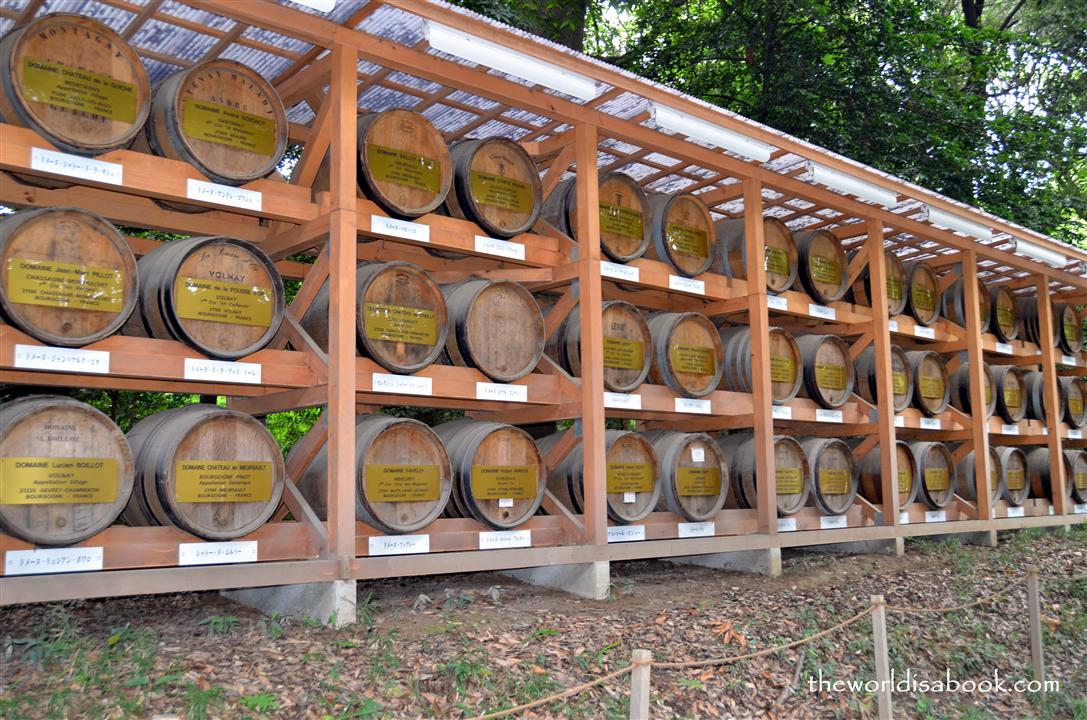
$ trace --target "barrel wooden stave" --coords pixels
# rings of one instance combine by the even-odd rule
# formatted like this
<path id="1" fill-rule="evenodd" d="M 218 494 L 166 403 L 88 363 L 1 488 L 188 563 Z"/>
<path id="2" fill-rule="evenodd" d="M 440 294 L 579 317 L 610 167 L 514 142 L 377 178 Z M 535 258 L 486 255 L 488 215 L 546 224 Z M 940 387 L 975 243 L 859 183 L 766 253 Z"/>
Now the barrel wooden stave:
<path id="1" fill-rule="evenodd" d="M 908 289 L 907 276 L 904 264 L 892 250 L 886 249 L 884 253 L 888 304 L 888 314 L 892 316 L 902 314 L 906 309 Z M 872 296 L 870 276 L 870 265 L 866 265 L 857 278 L 850 289 L 853 302 L 866 307 L 872 307 Z M 850 259 L 855 255 L 855 251 L 849 255 Z"/>
<path id="2" fill-rule="evenodd" d="M 877 505 L 884 505 L 883 488 L 883 479 L 884 472 L 878 443 L 858 462 L 858 492 L 866 500 Z M 917 470 L 916 461 L 906 441 L 897 440 L 895 449 L 897 468 L 896 486 L 898 491 L 898 506 L 903 509 L 915 502 L 918 492 Z M 854 444 L 859 444 L 861 439 L 857 439 Z"/>
<path id="3" fill-rule="evenodd" d="M 1025 339 L 1040 346 L 1044 344 L 1040 331 L 1040 322 L 1036 297 L 1017 297 L 1015 301 L 1017 314 L 1021 321 L 1021 326 Z M 1053 334 L 1048 340 L 1051 346 L 1055 347 L 1059 345 L 1061 326 L 1056 310 L 1051 301 Z"/>
<path id="4" fill-rule="evenodd" d="M 967 319 L 965 303 L 964 280 L 960 277 L 953 282 L 942 294 L 942 315 L 949 320 L 963 328 L 967 327 Z M 977 279 L 978 291 L 979 315 L 979 332 L 988 332 L 991 316 L 991 303 L 989 291 L 982 281 Z"/>
<path id="5" fill-rule="evenodd" d="M 956 493 L 964 499 L 971 501 L 977 501 L 976 472 L 976 455 L 974 450 L 970 450 L 956 465 L 956 473 L 958 480 Z M 988 451 L 990 456 L 989 479 L 991 501 L 996 503 L 1005 493 L 1005 469 L 1000 454 L 991 446 Z"/>
<path id="6" fill-rule="evenodd" d="M 109 527 L 119 516 L 132 491 L 135 473 L 132 451 L 123 433 L 108 417 L 91 406 L 66 397 L 42 395 L 23 397 L 0 404 L 0 460 L 3 464 L 3 496 L 0 500 L 0 529 L 27 542 L 44 546 L 68 545 L 82 541 Z M 77 470 L 78 484 L 57 485 L 57 474 L 72 476 L 72 471 L 62 466 L 84 458 L 102 466 Z M 18 467 L 19 462 L 45 463 L 45 468 Z M 93 496 L 74 502 L 62 502 L 92 490 Z"/>
<path id="7" fill-rule="evenodd" d="M 996 411 L 1005 422 L 1012 423 L 1017 423 L 1027 415 L 1029 402 L 1023 373 L 1018 366 L 1011 365 L 992 365 L 994 384 L 994 398 L 996 405 Z"/>
<path id="8" fill-rule="evenodd" d="M 1087 451 L 1078 447 L 1077 449 L 1064 450 L 1071 472 L 1066 480 L 1073 503 L 1080 504 L 1087 503 Z"/>
<path id="9" fill-rule="evenodd" d="M 930 351 L 908 351 L 906 355 L 909 361 L 914 380 L 914 406 L 927 416 L 932 417 L 945 411 L 950 401 L 950 383 L 945 360 L 937 353 Z"/>
<path id="10" fill-rule="evenodd" d="M 855 369 L 849 353 L 849 345 L 839 337 L 830 335 L 803 334 L 795 338 L 803 360 L 803 396 L 810 398 L 823 408 L 833 409 L 843 406 L 851 397 L 855 384 Z"/>
<path id="11" fill-rule="evenodd" d="M 643 256 L 653 242 L 651 218 L 652 212 L 647 195 L 635 179 L 621 172 L 613 171 L 600 174 L 598 180 L 600 226 L 599 230 L 601 249 L 610 260 L 621 263 L 625 263 Z M 544 202 L 541 217 L 557 229 L 574 239 L 578 240 L 578 219 L 576 178 L 571 178 L 560 182 Z"/>
<path id="12" fill-rule="evenodd" d="M 77 347 L 103 339 L 120 330 L 137 307 L 137 261 L 124 237 L 105 218 L 81 209 L 59 207 L 26 210 L 0 218 L 0 318 L 50 346 Z"/>
<path id="13" fill-rule="evenodd" d="M 1066 353 L 1075 355 L 1083 349 L 1084 341 L 1082 321 L 1074 305 L 1063 304 L 1054 306 L 1055 311 L 1053 321 L 1057 326 L 1059 338 L 1059 346 Z"/>
<path id="14" fill-rule="evenodd" d="M 644 439 L 650 443 L 657 455 L 660 466 L 660 497 L 657 509 L 672 512 L 691 522 L 711 521 L 724 506 L 729 490 L 729 474 L 726 459 L 709 435 L 702 433 L 685 433 L 667 430 L 643 432 Z"/>
<path id="15" fill-rule="evenodd" d="M 246 241 L 227 237 L 193 237 L 164 243 L 138 260 L 139 286 L 139 309 L 131 315 L 124 329 L 125 334 L 178 340 L 211 357 L 232 360 L 248 355 L 264 347 L 277 333 L 284 316 L 284 290 L 282 280 L 274 264 L 260 248 Z"/>
<path id="16" fill-rule="evenodd" d="M 195 404 L 164 411 L 148 417 L 133 427 L 128 436 L 135 457 L 136 485 L 122 517 L 131 525 L 172 525 L 206 540 L 216 541 L 229 540 L 249 534 L 268 521 L 278 508 L 286 479 L 285 467 L 279 445 L 263 424 L 246 414 L 212 405 Z"/>
<path id="17" fill-rule="evenodd" d="M 518 283 L 502 280 L 470 279 L 441 286 L 449 319 L 449 330 L 445 339 L 445 359 L 458 366 L 473 367 L 497 382 L 512 382 L 530 373 L 539 363 L 545 348 L 545 325 L 542 313 L 531 293 Z"/>
<path id="18" fill-rule="evenodd" d="M 824 515 L 842 515 L 850 509 L 857 494 L 859 481 L 857 465 L 850 446 L 841 439 L 811 437 L 800 441 L 808 461 L 812 479 L 809 503 L 817 508 Z"/>
<path id="19" fill-rule="evenodd" d="M 1048 400 L 1044 388 L 1044 373 L 1037 371 L 1023 373 L 1026 410 L 1026 417 L 1033 420 L 1047 421 L 1048 415 Z"/>
<path id="20" fill-rule="evenodd" d="M 646 251 L 646 257 L 666 262 L 683 276 L 693 277 L 710 270 L 715 255 L 717 242 L 712 218 L 707 207 L 696 195 L 682 193 L 673 195 L 654 195 L 649 198 L 651 213 L 652 242 Z"/>
<path id="21" fill-rule="evenodd" d="M 774 448 L 776 494 L 775 498 L 777 515 L 784 517 L 796 514 L 807 505 L 812 490 L 812 476 L 809 463 L 803 448 L 797 440 L 788 436 L 774 436 L 772 440 Z M 758 508 L 758 494 L 755 457 L 756 451 L 753 432 L 741 432 L 718 436 L 716 441 L 728 463 L 731 482 L 729 505 L 747 509 Z"/>
<path id="22" fill-rule="evenodd" d="M 1080 376 L 1072 377 L 1059 377 L 1062 414 L 1062 419 L 1074 428 L 1080 428 L 1087 424 L 1087 380 Z"/>
<path id="23" fill-rule="evenodd" d="M 795 233 L 795 239 L 799 256 L 798 277 L 805 292 L 815 301 L 824 304 L 842 299 L 849 288 L 848 260 L 840 240 L 830 232 L 823 230 Z"/>
<path id="24" fill-rule="evenodd" d="M 653 342 L 653 361 L 649 376 L 652 382 L 666 385 L 681 395 L 694 398 L 705 396 L 718 388 L 723 372 L 723 348 L 718 330 L 709 319 L 698 313 L 671 313 L 661 312 L 652 314 L 646 319 Z"/>
<path id="25" fill-rule="evenodd" d="M 940 281 L 934 269 L 923 261 L 906 262 L 908 290 L 906 308 L 910 315 L 919 323 L 925 326 L 931 325 L 940 317 L 941 301 Z"/>
<path id="26" fill-rule="evenodd" d="M 891 345 L 892 384 L 893 406 L 896 413 L 908 408 L 912 398 L 914 381 L 905 351 L 897 345 Z M 878 387 L 877 364 L 875 360 L 875 347 L 868 347 L 854 359 L 855 383 L 856 391 L 864 400 L 874 405 L 878 402 Z"/>
<path id="27" fill-rule="evenodd" d="M 766 263 L 767 290 L 778 293 L 791 289 L 798 280 L 799 253 L 793 233 L 781 220 L 767 216 L 763 220 Z M 731 278 L 747 279 L 747 263 L 745 219 L 739 218 L 715 222 L 717 248 L 712 269 Z"/>
<path id="28" fill-rule="evenodd" d="M 950 399 L 952 406 L 967 415 L 972 415 L 972 404 L 970 390 L 970 362 L 964 360 L 949 377 Z M 996 411 L 998 400 L 997 386 L 992 367 L 987 363 L 983 363 L 982 369 L 983 385 L 983 391 L 986 401 L 983 416 L 987 421 Z"/>
<path id="29" fill-rule="evenodd" d="M 636 306 L 621 300 L 611 300 L 602 302 L 604 348 L 602 354 L 604 386 L 611 392 L 628 393 L 637 389 L 647 378 L 652 362 L 652 340 L 644 316 Z M 580 305 L 572 309 L 556 331 L 547 341 L 545 351 L 558 365 L 575 377 L 582 377 Z"/>
<path id="30" fill-rule="evenodd" d="M 769 331 L 769 343 L 771 370 L 771 396 L 774 404 L 785 404 L 797 396 L 803 382 L 802 371 L 803 364 L 799 349 L 792 335 L 781 328 L 771 327 Z M 735 326 L 720 329 L 720 336 L 724 355 L 723 368 L 720 389 L 747 394 L 753 392 L 751 331 L 748 326 Z"/>
<path id="31" fill-rule="evenodd" d="M 991 312 L 989 328 L 998 339 L 1003 342 L 1008 342 L 1019 337 L 1021 328 L 1021 319 L 1018 314 L 1015 298 L 1010 289 L 1005 286 L 994 286 L 989 289 Z"/>
<path id="32" fill-rule="evenodd" d="M 489 235 L 501 238 L 510 238 L 530 230 L 540 216 L 542 188 L 537 168 L 529 155 L 519 144 L 501 137 L 457 141 L 449 150 L 453 171 L 453 190 L 446 195 L 443 207 L 451 216 L 475 222 Z"/>
<path id="33" fill-rule="evenodd" d="M 953 502 L 957 487 L 957 478 L 955 466 L 951 453 L 942 442 L 915 441 L 908 444 L 914 456 L 918 471 L 918 498 L 931 509 L 936 510 L 948 507 Z"/>
<path id="34" fill-rule="evenodd" d="M 426 271 L 414 264 L 402 261 L 361 263 L 356 270 L 356 343 L 359 352 L 393 373 L 413 373 L 423 369 L 439 359 L 444 351 L 449 325 L 445 299 L 440 288 Z M 329 283 L 326 279 L 299 322 L 318 346 L 327 351 L 329 346 Z"/>
<path id="35" fill-rule="evenodd" d="M 994 448 L 999 458 L 1003 478 L 1002 497 L 1011 506 L 1021 506 L 1030 496 L 1030 484 L 1027 478 L 1027 465 L 1026 454 L 1019 447 L 1005 446 L 998 446 Z"/>
<path id="36" fill-rule="evenodd" d="M 1054 484 L 1050 469 L 1050 452 L 1048 447 L 1037 447 L 1026 453 L 1027 463 L 1027 479 L 1032 497 L 1048 499 L 1051 503 L 1055 503 Z M 1066 454 L 1062 453 L 1061 457 L 1062 471 L 1065 477 L 1065 495 L 1069 497 L 1073 496 L 1073 468 L 1071 460 Z"/>

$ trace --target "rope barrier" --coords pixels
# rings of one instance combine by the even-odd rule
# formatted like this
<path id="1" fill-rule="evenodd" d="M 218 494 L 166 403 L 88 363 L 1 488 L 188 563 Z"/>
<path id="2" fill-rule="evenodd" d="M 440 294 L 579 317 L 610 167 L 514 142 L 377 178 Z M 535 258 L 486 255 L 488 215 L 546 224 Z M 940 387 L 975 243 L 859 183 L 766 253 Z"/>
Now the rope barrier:
<path id="1" fill-rule="evenodd" d="M 467 720 L 491 720 L 527 710 L 575 695 L 628 673 L 634 668 L 631 664 L 625 667 L 602 676 L 594 680 L 568 689 L 560 693 L 514 707 L 471 718 Z"/>
<path id="2" fill-rule="evenodd" d="M 1063 581 L 1068 582 L 1072 582 L 1087 581 L 1087 574 L 1083 574 L 1074 576 L 1057 576 L 1043 575 L 1039 574 L 1038 576 L 1039 580 L 1050 582 L 1059 582 Z"/>

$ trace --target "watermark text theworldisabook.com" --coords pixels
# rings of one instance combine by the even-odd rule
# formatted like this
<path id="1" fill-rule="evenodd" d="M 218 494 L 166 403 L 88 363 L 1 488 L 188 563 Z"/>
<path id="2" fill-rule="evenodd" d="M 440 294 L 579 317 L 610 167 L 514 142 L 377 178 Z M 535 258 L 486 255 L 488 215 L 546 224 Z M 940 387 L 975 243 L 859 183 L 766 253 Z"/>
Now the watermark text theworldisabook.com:
<path id="1" fill-rule="evenodd" d="M 910 668 L 906 670 L 904 677 L 898 677 L 892 668 L 889 680 L 825 679 L 821 668 L 816 675 L 808 677 L 809 692 L 864 692 L 875 693 L 889 686 L 892 691 L 902 693 L 979 693 L 984 694 L 1054 692 L 1060 692 L 1060 683 L 1056 680 L 1043 681 L 1020 679 L 1012 681 L 1001 676 L 998 670 L 994 670 L 991 678 L 960 680 L 952 677 L 950 668 L 946 670 L 944 677 L 937 679 L 923 679 L 915 676 Z"/>

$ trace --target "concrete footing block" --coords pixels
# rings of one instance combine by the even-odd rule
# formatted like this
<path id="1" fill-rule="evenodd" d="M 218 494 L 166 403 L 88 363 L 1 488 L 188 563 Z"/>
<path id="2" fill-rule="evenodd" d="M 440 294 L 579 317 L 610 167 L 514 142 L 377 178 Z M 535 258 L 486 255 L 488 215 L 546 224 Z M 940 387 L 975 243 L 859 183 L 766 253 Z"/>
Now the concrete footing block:
<path id="1" fill-rule="evenodd" d="M 356 622 L 356 580 L 337 580 L 327 582 L 265 587 L 223 591 L 224 597 L 267 614 L 275 614 L 282 617 L 311 618 L 335 628 L 341 628 Z"/>
<path id="2" fill-rule="evenodd" d="M 985 531 L 969 533 L 962 533 L 957 535 L 963 544 L 975 545 L 987 547 L 998 547 L 998 542 L 997 531 L 996 530 Z"/>
<path id="3" fill-rule="evenodd" d="M 890 555 L 901 556 L 904 552 L 904 545 L 901 538 L 894 539 L 846 542 L 806 546 L 801 549 L 807 552 L 838 554 L 851 554 Z"/>
<path id="4" fill-rule="evenodd" d="M 610 583 L 610 564 L 607 560 L 588 563 L 550 566 L 503 571 L 505 574 L 529 584 L 568 592 L 577 596 L 594 600 L 604 600 L 608 598 Z"/>
<path id="5" fill-rule="evenodd" d="M 779 577 L 782 571 L 781 552 L 780 548 L 763 549 L 676 557 L 669 559 L 674 563 L 694 565 L 714 569 L 753 573 L 771 577 Z"/>

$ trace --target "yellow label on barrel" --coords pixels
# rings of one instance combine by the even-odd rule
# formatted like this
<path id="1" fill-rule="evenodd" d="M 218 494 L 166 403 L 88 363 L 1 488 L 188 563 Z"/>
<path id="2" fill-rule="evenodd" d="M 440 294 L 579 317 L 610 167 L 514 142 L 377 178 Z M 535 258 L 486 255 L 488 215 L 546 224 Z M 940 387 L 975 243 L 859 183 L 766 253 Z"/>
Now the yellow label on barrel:
<path id="1" fill-rule="evenodd" d="M 72 110 L 124 123 L 134 123 L 137 116 L 136 85 L 109 76 L 84 70 L 48 60 L 29 58 L 24 59 L 21 89 L 23 96 L 29 101 Z"/>
<path id="2" fill-rule="evenodd" d="M 1080 326 L 1073 320 L 1068 320 L 1066 319 L 1063 325 L 1064 336 L 1070 343 L 1075 344 L 1078 340 L 1080 332 Z"/>
<path id="3" fill-rule="evenodd" d="M 816 282 L 838 285 L 841 281 L 841 269 L 840 264 L 829 258 L 815 255 L 809 256 L 809 266 L 812 278 Z"/>
<path id="4" fill-rule="evenodd" d="M 791 356 L 770 355 L 770 373 L 772 382 L 795 383 L 796 377 L 796 370 L 795 361 Z"/>
<path id="5" fill-rule="evenodd" d="M 273 310 L 273 288 L 200 278 L 180 277 L 176 280 L 175 297 L 175 310 L 179 318 L 248 326 L 267 327 L 271 325 Z"/>
<path id="6" fill-rule="evenodd" d="M 849 493 L 851 486 L 851 474 L 848 469 L 843 468 L 839 469 L 820 469 L 819 474 L 819 486 L 823 495 L 843 495 Z"/>
<path id="7" fill-rule="evenodd" d="M 369 144 L 366 149 L 367 167 L 375 181 L 387 182 L 433 193 L 439 193 L 441 185 L 441 164 L 438 160 L 396 149 Z"/>
<path id="8" fill-rule="evenodd" d="M 793 495 L 802 493 L 804 485 L 801 468 L 775 468 L 775 475 L 776 495 Z"/>
<path id="9" fill-rule="evenodd" d="M 1016 320 L 1014 307 L 998 305 L 996 311 L 997 321 L 1000 326 L 1010 329 L 1015 325 Z"/>
<path id="10" fill-rule="evenodd" d="M 189 139 L 201 140 L 231 147 L 267 157 L 274 156 L 277 142 L 276 125 L 274 119 L 253 114 L 234 108 L 203 100 L 185 98 L 182 103 L 181 129 L 184 136 Z"/>
<path id="11" fill-rule="evenodd" d="M 641 493 L 653 492 L 653 465 L 649 463 L 614 463 L 608 462 L 606 468 L 606 493 L 611 494 L 630 492 Z"/>
<path id="12" fill-rule="evenodd" d="M 826 364 L 817 364 L 815 368 L 816 383 L 819 388 L 840 391 L 845 389 L 846 385 L 846 369 L 844 365 Z"/>
<path id="13" fill-rule="evenodd" d="M 888 276 L 887 281 L 887 291 L 889 300 L 897 301 L 902 299 L 902 289 L 900 280 L 896 277 Z"/>
<path id="14" fill-rule="evenodd" d="M 925 470 L 924 474 L 925 482 L 925 487 L 931 492 L 945 491 L 949 489 L 949 471 L 945 468 L 930 468 Z"/>
<path id="15" fill-rule="evenodd" d="M 679 467 L 676 473 L 676 486 L 677 494 L 684 497 L 695 496 L 715 496 L 719 494 L 721 487 L 720 469 L 716 467 Z"/>
<path id="16" fill-rule="evenodd" d="M 123 309 L 125 288 L 125 274 L 123 270 L 59 262 L 11 257 L 8 261 L 7 286 L 6 292 L 9 301 L 13 303 L 117 313 Z"/>
<path id="17" fill-rule="evenodd" d="M 1068 406 L 1071 414 L 1077 416 L 1082 414 L 1084 409 L 1084 400 L 1082 396 L 1077 396 L 1069 394 L 1068 399 Z"/>
<path id="18" fill-rule="evenodd" d="M 508 177 L 472 170 L 470 174 L 469 183 L 472 197 L 477 204 L 490 206 L 521 213 L 528 214 L 532 212 L 534 201 L 531 184 Z"/>
<path id="19" fill-rule="evenodd" d="M 945 388 L 944 380 L 940 377 L 930 377 L 920 376 L 918 380 L 922 397 L 928 399 L 943 399 Z"/>
<path id="20" fill-rule="evenodd" d="M 901 494 L 909 494 L 912 484 L 912 480 L 909 471 L 904 469 L 897 469 L 898 491 Z"/>
<path id="21" fill-rule="evenodd" d="M 1021 490 L 1025 487 L 1025 470 L 1008 470 L 1006 474 L 1006 479 L 1007 489 L 1016 491 Z"/>
<path id="22" fill-rule="evenodd" d="M 1021 405 L 1021 392 L 1020 388 L 1011 386 L 1005 386 L 1003 392 L 1005 406 L 1009 408 L 1019 408 Z"/>
<path id="23" fill-rule="evenodd" d="M 786 276 L 790 274 L 790 260 L 786 251 L 775 247 L 765 246 L 765 272 Z"/>
<path id="24" fill-rule="evenodd" d="M 521 499 L 532 499 L 537 496 L 538 488 L 537 479 L 538 469 L 536 465 L 520 466 L 493 466 L 473 465 L 471 471 L 471 481 L 472 495 L 476 500 Z"/>
<path id="25" fill-rule="evenodd" d="M 898 395 L 903 395 L 907 392 L 908 388 L 907 374 L 903 371 L 892 371 L 892 380 L 893 394 Z"/>
<path id="26" fill-rule="evenodd" d="M 713 375 L 716 370 L 716 355 L 714 349 L 701 346 L 695 346 L 679 344 L 669 346 L 669 353 L 673 370 L 678 373 L 685 373 L 701 375 Z"/>
<path id="27" fill-rule="evenodd" d="M 0 457 L 0 505 L 32 505 L 78 503 L 111 503 L 116 501 L 119 481 L 118 462 L 112 458 L 18 457 Z"/>
<path id="28" fill-rule="evenodd" d="M 367 338 L 378 341 L 399 342 L 433 346 L 437 343 L 438 336 L 437 313 L 431 310 L 373 303 L 365 303 L 364 308 L 364 333 Z"/>
<path id="29" fill-rule="evenodd" d="M 604 232 L 641 241 L 644 237 L 643 213 L 624 207 L 600 202 L 600 232 Z"/>
<path id="30" fill-rule="evenodd" d="M 668 246 L 675 252 L 703 258 L 708 257 L 708 236 L 705 230 L 676 223 L 667 223 L 665 232 Z"/>
<path id="31" fill-rule="evenodd" d="M 1078 490 L 1087 490 L 1087 472 L 1076 472 L 1074 475 L 1074 487 Z"/>
<path id="32" fill-rule="evenodd" d="M 176 462 L 174 476 L 175 484 L 174 497 L 177 502 L 188 503 L 262 502 L 266 502 L 272 497 L 273 474 L 272 463 L 268 461 L 208 460 L 186 460 Z"/>
<path id="33" fill-rule="evenodd" d="M 935 310 L 935 293 L 933 289 L 922 285 L 914 284 L 911 288 L 911 294 L 914 307 L 920 310 L 928 312 Z"/>
<path id="34" fill-rule="evenodd" d="M 644 344 L 640 341 L 625 338 L 611 337 L 603 337 L 603 367 L 618 369 L 625 369 L 641 371 L 644 366 Z"/>
<path id="35" fill-rule="evenodd" d="M 364 474 L 364 490 L 366 499 L 371 502 L 432 502 L 440 499 L 440 468 L 436 465 L 400 465 L 366 464 Z"/>

